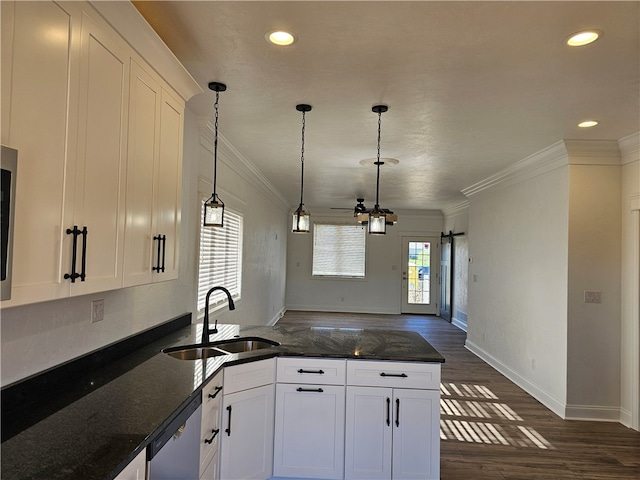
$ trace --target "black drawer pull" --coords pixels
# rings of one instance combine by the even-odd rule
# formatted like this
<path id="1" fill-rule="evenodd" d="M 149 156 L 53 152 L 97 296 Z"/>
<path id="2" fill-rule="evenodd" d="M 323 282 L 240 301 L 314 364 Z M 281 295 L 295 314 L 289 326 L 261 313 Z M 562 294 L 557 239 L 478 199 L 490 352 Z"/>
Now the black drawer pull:
<path id="1" fill-rule="evenodd" d="M 307 389 L 299 387 L 299 388 L 296 389 L 297 392 L 312 392 L 323 393 L 323 389 L 322 388 L 312 389 Z"/>
<path id="2" fill-rule="evenodd" d="M 230 405 L 226 407 L 226 408 L 228 412 L 228 428 L 224 430 L 226 432 L 229 437 L 231 433 L 231 419 L 232 409 L 231 405 Z"/>
<path id="3" fill-rule="evenodd" d="M 391 425 L 390 424 L 390 402 L 391 402 L 389 397 L 387 397 L 386 400 L 387 407 L 386 410 L 386 417 L 387 415 L 386 422 L 387 426 Z"/>
<path id="4" fill-rule="evenodd" d="M 221 386 L 216 386 L 215 388 L 215 392 L 212 394 L 208 394 L 208 398 L 214 399 L 220 392 L 224 388 Z"/>
<path id="5" fill-rule="evenodd" d="M 76 270 L 77 252 L 77 236 L 82 233 L 75 224 L 73 229 L 66 229 L 66 235 L 73 235 L 72 253 L 72 257 L 71 274 L 67 273 L 64 275 L 64 279 L 70 279 L 71 283 L 75 283 L 75 280 L 81 276 Z"/>
<path id="6" fill-rule="evenodd" d="M 80 233 L 83 237 L 82 249 L 81 268 L 80 280 L 84 283 L 86 276 L 86 260 L 87 242 L 88 229 L 85 225 Z"/>
<path id="7" fill-rule="evenodd" d="M 310 374 L 322 374 L 326 373 L 322 370 L 309 370 L 299 369 L 297 372 L 301 374 L 309 373 Z"/>
<path id="8" fill-rule="evenodd" d="M 215 438 L 218 434 L 220 430 L 218 429 L 214 429 L 213 431 L 212 429 L 213 436 L 209 439 L 205 439 L 204 442 L 208 444 L 211 444 L 214 440 Z"/>
<path id="9" fill-rule="evenodd" d="M 400 421 L 399 423 L 400 409 L 400 400 L 398 399 L 396 399 L 396 417 L 395 424 L 396 422 L 396 427 L 399 427 Z"/>
<path id="10" fill-rule="evenodd" d="M 393 377 L 406 378 L 408 377 L 405 373 L 397 374 L 381 372 L 380 375 L 382 377 Z"/>

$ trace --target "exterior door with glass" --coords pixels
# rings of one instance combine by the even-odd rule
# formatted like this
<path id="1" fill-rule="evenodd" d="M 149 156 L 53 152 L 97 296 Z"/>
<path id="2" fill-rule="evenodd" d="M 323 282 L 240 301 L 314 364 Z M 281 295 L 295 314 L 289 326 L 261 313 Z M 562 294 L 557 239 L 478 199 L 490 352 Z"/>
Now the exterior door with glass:
<path id="1" fill-rule="evenodd" d="M 439 264 L 440 260 L 439 251 L 439 239 L 434 237 L 403 237 L 402 296 L 402 313 L 427 314 L 438 314 L 438 301 L 439 293 L 438 288 Z"/>

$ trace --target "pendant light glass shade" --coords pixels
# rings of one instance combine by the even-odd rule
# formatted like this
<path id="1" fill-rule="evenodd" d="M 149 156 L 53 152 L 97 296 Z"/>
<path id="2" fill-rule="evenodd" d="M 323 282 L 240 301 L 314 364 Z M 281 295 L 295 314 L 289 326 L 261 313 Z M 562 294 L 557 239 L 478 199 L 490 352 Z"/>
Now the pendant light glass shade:
<path id="1" fill-rule="evenodd" d="M 378 209 L 379 208 L 375 208 L 369 213 L 368 230 L 368 234 L 386 234 L 386 213 Z"/>
<path id="2" fill-rule="evenodd" d="M 306 104 L 300 104 L 296 106 L 296 110 L 303 113 L 302 114 L 301 145 L 301 178 L 300 203 L 297 209 L 293 212 L 292 221 L 292 233 L 310 233 L 310 215 L 309 211 L 305 209 L 303 202 L 304 170 L 304 155 L 305 133 L 306 126 L 305 115 L 306 112 L 311 111 L 312 107 Z"/>
<path id="3" fill-rule="evenodd" d="M 218 123 L 219 92 L 226 91 L 226 85 L 218 82 L 210 82 L 208 86 L 212 90 L 216 92 L 216 97 L 214 105 L 215 116 L 214 127 L 214 144 L 213 175 L 212 179 L 213 187 L 213 192 L 210 198 L 205 202 L 203 224 L 206 227 L 223 227 L 224 217 L 224 204 L 216 192 L 217 168 Z"/>
<path id="4" fill-rule="evenodd" d="M 206 227 L 223 227 L 224 213 L 224 203 L 218 198 L 217 194 L 213 194 L 205 203 L 204 208 L 204 216 L 203 225 Z"/>

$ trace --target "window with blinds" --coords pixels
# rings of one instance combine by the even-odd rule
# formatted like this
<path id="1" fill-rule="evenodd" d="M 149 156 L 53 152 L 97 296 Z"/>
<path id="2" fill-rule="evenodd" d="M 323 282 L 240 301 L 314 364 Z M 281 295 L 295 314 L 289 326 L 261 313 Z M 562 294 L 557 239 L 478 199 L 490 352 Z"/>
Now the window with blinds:
<path id="1" fill-rule="evenodd" d="M 312 272 L 313 276 L 323 276 L 357 278 L 365 278 L 366 238 L 365 227 L 355 225 L 315 224 L 314 226 L 313 255 L 313 263 Z"/>
<path id="2" fill-rule="evenodd" d="M 224 227 L 203 227 L 201 224 L 199 258 L 198 291 L 198 310 L 203 310 L 205 305 L 205 298 L 209 289 L 214 286 L 222 286 L 228 289 L 235 301 L 241 297 L 242 257 L 242 216 L 225 209 L 224 216 Z M 216 290 L 210 297 L 210 307 L 226 302 L 226 294 Z M 201 219 L 204 214 L 204 201 L 202 204 Z"/>

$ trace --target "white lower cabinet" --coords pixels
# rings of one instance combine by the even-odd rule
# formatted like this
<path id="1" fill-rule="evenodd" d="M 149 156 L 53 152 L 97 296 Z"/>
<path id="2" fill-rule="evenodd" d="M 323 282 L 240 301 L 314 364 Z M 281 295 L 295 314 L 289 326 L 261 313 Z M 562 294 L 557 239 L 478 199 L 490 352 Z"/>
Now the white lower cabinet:
<path id="1" fill-rule="evenodd" d="M 369 480 L 382 479 L 439 479 L 439 392 L 430 390 L 396 389 L 390 388 L 347 386 L 345 456 L 345 478 Z"/>
<path id="2" fill-rule="evenodd" d="M 440 364 L 430 364 L 357 361 L 347 361 L 347 372 L 345 451 L 345 479 L 377 480 L 382 479 L 416 479 L 439 480 L 440 447 L 439 428 L 440 411 L 439 400 Z M 368 382 L 372 386 L 359 386 Z M 407 385 L 413 388 L 400 388 Z"/>
<path id="3" fill-rule="evenodd" d="M 146 450 L 142 450 L 115 478 L 115 480 L 146 480 Z"/>
<path id="4" fill-rule="evenodd" d="M 274 444 L 274 476 L 302 478 L 343 479 L 344 445 L 344 415 L 345 387 L 332 385 L 290 384 L 282 384 L 278 383 L 276 387 L 276 406 Z"/>
<path id="5" fill-rule="evenodd" d="M 225 480 L 266 480 L 272 475 L 273 465 L 274 392 L 274 383 L 275 359 L 268 359 L 224 368 L 224 386 L 220 446 L 220 479 Z"/>

